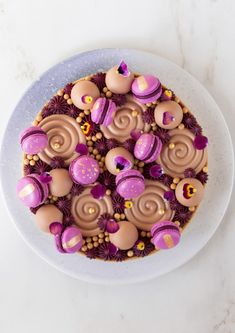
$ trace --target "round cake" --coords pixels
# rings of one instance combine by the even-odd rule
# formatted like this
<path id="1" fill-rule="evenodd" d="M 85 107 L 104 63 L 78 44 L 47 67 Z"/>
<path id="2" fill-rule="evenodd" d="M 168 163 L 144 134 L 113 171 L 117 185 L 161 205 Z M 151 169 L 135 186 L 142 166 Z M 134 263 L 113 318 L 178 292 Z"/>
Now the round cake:
<path id="1" fill-rule="evenodd" d="M 31 126 L 23 130 L 20 136 L 20 143 L 23 153 L 23 175 L 17 185 L 17 195 L 22 202 L 34 215 L 35 223 L 38 228 L 54 238 L 55 248 L 61 253 L 77 253 L 85 255 L 90 259 L 101 259 L 107 261 L 122 261 L 133 258 L 143 257 L 155 252 L 172 248 L 180 243 L 182 231 L 191 220 L 203 198 L 205 185 L 208 178 L 208 161 L 207 150 L 208 140 L 195 117 L 179 98 L 153 74 L 135 74 L 130 70 L 125 61 L 105 72 L 99 72 L 69 83 L 52 97 L 37 114 Z"/>

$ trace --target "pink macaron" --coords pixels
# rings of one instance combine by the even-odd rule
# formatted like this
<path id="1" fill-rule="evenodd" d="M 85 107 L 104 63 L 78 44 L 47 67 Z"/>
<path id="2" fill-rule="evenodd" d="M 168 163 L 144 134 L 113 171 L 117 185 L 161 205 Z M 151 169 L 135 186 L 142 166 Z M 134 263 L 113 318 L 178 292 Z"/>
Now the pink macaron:
<path id="1" fill-rule="evenodd" d="M 104 97 L 102 97 L 97 99 L 91 110 L 91 118 L 94 123 L 98 124 L 103 125 L 106 127 L 111 124 L 114 116 L 115 115 L 116 107 L 115 103 L 111 100 Z"/>
<path id="2" fill-rule="evenodd" d="M 116 189 L 119 195 L 120 195 L 125 199 L 130 199 L 135 198 L 142 194 L 145 189 L 144 177 L 143 176 L 138 170 L 130 169 L 132 170 L 121 171 L 116 177 Z"/>
<path id="3" fill-rule="evenodd" d="M 169 249 L 174 247 L 179 243 L 181 236 L 181 234 L 178 226 L 174 223 L 170 221 L 162 221 L 162 222 L 154 224 L 152 228 L 151 227 L 152 243 L 155 245 L 156 249 Z"/>
<path id="4" fill-rule="evenodd" d="M 134 96 L 140 103 L 145 104 L 157 101 L 160 97 L 162 93 L 162 87 L 160 82 L 158 78 L 154 76 L 150 75 L 142 75 L 137 78 L 133 81 L 131 89 Z"/>
<path id="5" fill-rule="evenodd" d="M 20 200 L 28 207 L 34 208 L 44 203 L 47 198 L 49 193 L 48 184 L 41 181 L 40 176 L 36 174 L 30 174 L 20 179 L 17 184 L 17 194 Z"/>
<path id="6" fill-rule="evenodd" d="M 72 179 L 75 183 L 79 184 L 86 185 L 94 183 L 97 179 L 99 175 L 100 171 L 98 163 L 95 159 L 89 156 L 83 155 L 81 155 L 71 162 L 69 169 L 69 172 Z"/>
<path id="7" fill-rule="evenodd" d="M 24 130 L 20 135 L 20 142 L 22 150 L 27 154 L 33 155 L 43 151 L 46 147 L 48 144 L 48 139 L 47 135 L 40 127 L 36 126 L 32 126 Z"/>
<path id="8" fill-rule="evenodd" d="M 139 138 L 136 142 L 134 150 L 134 154 L 136 158 L 146 163 L 150 163 L 156 160 L 160 154 L 162 147 L 162 143 L 160 139 L 156 136 L 152 134 L 144 133 Z"/>

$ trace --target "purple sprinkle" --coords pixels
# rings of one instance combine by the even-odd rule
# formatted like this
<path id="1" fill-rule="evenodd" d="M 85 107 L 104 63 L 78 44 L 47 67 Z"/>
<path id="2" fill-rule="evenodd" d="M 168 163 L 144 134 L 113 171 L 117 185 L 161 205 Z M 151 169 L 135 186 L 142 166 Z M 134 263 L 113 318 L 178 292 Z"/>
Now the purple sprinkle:
<path id="1" fill-rule="evenodd" d="M 107 232 L 112 234 L 117 232 L 119 229 L 120 228 L 118 224 L 114 219 L 111 219 L 107 221 L 106 228 L 105 228 Z"/>
<path id="2" fill-rule="evenodd" d="M 96 185 L 92 188 L 90 192 L 94 199 L 102 199 L 104 196 L 106 191 L 106 187 L 105 186 L 101 184 L 98 184 Z"/>
<path id="3" fill-rule="evenodd" d="M 40 181 L 45 184 L 47 184 L 51 182 L 52 180 L 52 178 L 49 173 L 45 172 L 43 173 L 39 176 Z"/>
<path id="4" fill-rule="evenodd" d="M 198 150 L 203 150 L 205 147 L 206 149 L 206 147 L 208 143 L 208 138 L 205 136 L 201 135 L 197 135 L 194 140 L 194 147 Z"/>
<path id="5" fill-rule="evenodd" d="M 58 235 L 61 234 L 63 227 L 61 223 L 59 222 L 52 222 L 49 227 L 50 233 L 54 235 Z"/>
<path id="6" fill-rule="evenodd" d="M 150 169 L 149 172 L 150 176 L 157 179 L 158 178 L 162 175 L 162 170 L 160 165 L 159 164 L 155 164 L 157 165 L 153 165 Z"/>
<path id="7" fill-rule="evenodd" d="M 136 129 L 134 131 L 133 129 L 130 133 L 131 138 L 135 140 L 136 142 L 138 140 L 142 133 L 140 133 L 142 132 Z"/>
<path id="8" fill-rule="evenodd" d="M 164 199 L 168 201 L 171 201 L 176 198 L 175 197 L 174 191 L 170 190 L 168 192 L 167 190 L 164 194 Z"/>
<path id="9" fill-rule="evenodd" d="M 118 249 L 115 245 L 111 243 L 107 243 L 108 251 L 109 249 L 109 254 L 112 256 L 116 254 L 118 250 Z"/>
<path id="10" fill-rule="evenodd" d="M 75 151 L 81 155 L 87 155 L 88 153 L 88 149 L 86 145 L 84 144 L 79 144 L 81 143 L 77 144 L 76 149 L 75 147 Z"/>

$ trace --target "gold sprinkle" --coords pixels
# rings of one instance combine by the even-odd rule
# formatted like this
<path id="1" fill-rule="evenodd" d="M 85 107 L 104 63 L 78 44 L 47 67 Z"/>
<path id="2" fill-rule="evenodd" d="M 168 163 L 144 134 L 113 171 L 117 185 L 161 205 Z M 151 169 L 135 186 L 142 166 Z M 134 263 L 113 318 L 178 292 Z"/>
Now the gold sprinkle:
<path id="1" fill-rule="evenodd" d="M 180 226 L 180 222 L 178 221 L 174 221 L 174 223 L 178 226 Z"/>
<path id="2" fill-rule="evenodd" d="M 63 89 L 61 89 L 57 91 L 57 95 L 59 96 L 63 96 Z"/>
<path id="3" fill-rule="evenodd" d="M 38 161 L 39 159 L 40 158 L 36 155 L 34 155 L 33 158 L 34 161 Z"/>
<path id="4" fill-rule="evenodd" d="M 104 238 L 104 233 L 101 233 L 97 236 L 100 238 Z"/>
<path id="5" fill-rule="evenodd" d="M 173 179 L 173 183 L 176 184 L 178 184 L 180 180 L 181 179 L 177 177 Z"/>
<path id="6" fill-rule="evenodd" d="M 208 171 L 208 167 L 206 165 L 203 169 L 203 172 L 207 173 Z"/>
<path id="7" fill-rule="evenodd" d="M 108 236 L 106 237 L 105 238 L 105 242 L 109 242 L 110 240 Z"/>
<path id="8" fill-rule="evenodd" d="M 33 156 L 28 154 L 27 157 L 28 160 L 32 160 L 33 158 Z"/>
<path id="9" fill-rule="evenodd" d="M 115 219 L 119 220 L 121 217 L 122 216 L 118 213 L 115 213 L 114 216 Z"/>
<path id="10" fill-rule="evenodd" d="M 188 109 L 185 107 L 183 107 L 183 112 L 184 114 L 188 113 Z"/>
<path id="11" fill-rule="evenodd" d="M 76 119 L 77 122 L 80 123 L 82 122 L 82 119 L 79 115 Z"/>
<path id="12" fill-rule="evenodd" d="M 162 215 L 165 213 L 165 210 L 163 209 L 159 209 L 158 212 L 161 216 Z"/>
<path id="13" fill-rule="evenodd" d="M 96 210 L 92 207 L 91 206 L 88 210 L 89 214 L 93 214 L 95 211 Z"/>
<path id="14" fill-rule="evenodd" d="M 87 115 L 91 114 L 90 113 L 90 110 L 84 110 L 84 114 Z"/>
<path id="15" fill-rule="evenodd" d="M 98 241 L 98 237 L 97 236 L 93 236 L 92 239 L 95 243 L 96 242 Z"/>
<path id="16" fill-rule="evenodd" d="M 170 186 L 171 189 L 175 190 L 176 188 L 176 184 L 172 183 Z"/>
<path id="17" fill-rule="evenodd" d="M 177 127 L 181 130 L 185 128 L 183 127 L 185 127 L 183 123 L 182 123 Z"/>
<path id="18" fill-rule="evenodd" d="M 58 149 L 62 146 L 57 142 L 53 144 L 53 148 L 56 149 Z"/>
<path id="19" fill-rule="evenodd" d="M 192 212 L 194 212 L 196 208 L 194 207 L 196 206 L 191 206 L 193 207 L 189 207 L 189 211 Z"/>
<path id="20" fill-rule="evenodd" d="M 29 164 L 29 160 L 28 159 L 24 159 L 24 165 L 28 165 Z"/>
<path id="21" fill-rule="evenodd" d="M 133 110 L 132 112 L 132 116 L 135 117 L 137 117 L 139 113 L 137 110 Z"/>
<path id="22" fill-rule="evenodd" d="M 97 139 L 101 139 L 102 138 L 102 134 L 103 133 L 100 132 L 96 133 L 96 137 Z"/>
<path id="23" fill-rule="evenodd" d="M 133 257 L 134 253 L 132 250 L 129 250 L 127 253 L 128 258 L 129 257 Z"/>
<path id="24" fill-rule="evenodd" d="M 92 243 L 88 243 L 87 246 L 88 249 L 92 249 L 93 248 L 93 244 Z"/>
<path id="25" fill-rule="evenodd" d="M 106 195 L 109 195 L 107 196 L 111 195 L 111 190 L 109 189 L 106 190 Z M 101 163 L 101 162 L 100 161 L 100 163 Z"/>
<path id="26" fill-rule="evenodd" d="M 149 238 L 151 238 L 151 233 L 149 232 L 147 232 L 146 236 Z"/>
<path id="27" fill-rule="evenodd" d="M 105 241 L 104 240 L 100 238 L 99 237 L 98 243 L 101 244 Z"/>
<path id="28" fill-rule="evenodd" d="M 174 149 L 175 145 L 174 143 L 170 143 L 169 145 L 169 149 Z"/>
<path id="29" fill-rule="evenodd" d="M 92 141 L 95 141 L 93 142 L 97 141 L 97 140 L 96 136 L 92 136 Z"/>
<path id="30" fill-rule="evenodd" d="M 37 163 L 33 160 L 29 160 L 31 161 L 29 162 L 31 166 L 33 166 Z"/>
<path id="31" fill-rule="evenodd" d="M 82 245 L 82 249 L 81 247 L 82 252 L 86 252 L 87 250 L 87 246 L 85 244 L 83 247 Z"/>
<path id="32" fill-rule="evenodd" d="M 99 242 L 97 241 L 93 243 L 93 245 L 96 249 L 99 245 Z"/>
<path id="33" fill-rule="evenodd" d="M 103 90 L 104 93 L 108 92 L 108 88 L 106 87 L 104 87 Z"/>
<path id="34" fill-rule="evenodd" d="M 144 168 L 144 164 L 145 165 L 143 161 L 142 161 L 138 163 L 138 166 L 142 168 L 143 166 Z"/>
<path id="35" fill-rule="evenodd" d="M 125 220 L 126 217 L 125 214 L 122 213 L 121 215 L 121 219 L 124 220 Z"/>
<path id="36" fill-rule="evenodd" d="M 107 91 L 106 94 L 107 99 L 108 98 L 112 97 L 112 92 L 111 91 Z"/>
<path id="37" fill-rule="evenodd" d="M 67 100 L 69 99 L 69 95 L 68 94 L 64 94 L 64 99 Z"/>
<path id="38" fill-rule="evenodd" d="M 67 104 L 72 105 L 73 104 L 72 99 L 68 98 L 70 99 L 67 99 Z"/>
<path id="39" fill-rule="evenodd" d="M 87 237 L 86 239 L 86 243 L 91 243 L 92 239 L 91 237 Z"/>
<path id="40" fill-rule="evenodd" d="M 141 231 L 141 234 L 140 232 L 141 237 L 146 237 L 147 234 L 146 231 Z"/>

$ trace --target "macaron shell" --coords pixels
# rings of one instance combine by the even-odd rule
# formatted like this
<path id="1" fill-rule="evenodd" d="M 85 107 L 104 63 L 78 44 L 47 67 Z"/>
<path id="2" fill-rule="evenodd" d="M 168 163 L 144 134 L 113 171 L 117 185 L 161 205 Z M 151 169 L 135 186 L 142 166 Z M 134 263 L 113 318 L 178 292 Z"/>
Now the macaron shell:
<path id="1" fill-rule="evenodd" d="M 115 233 L 109 235 L 110 241 L 114 245 L 121 250 L 127 250 L 133 247 L 136 242 L 138 238 L 138 232 L 136 227 L 131 223 L 127 221 L 123 221 L 118 223 L 119 227 L 119 230 Z"/>
<path id="2" fill-rule="evenodd" d="M 93 82 L 86 80 L 81 80 L 76 83 L 73 87 L 71 91 L 71 98 L 73 102 L 74 105 L 83 110 L 87 110 L 91 108 L 94 104 L 96 99 L 100 97 L 100 93 L 98 88 Z M 93 100 L 89 103 L 85 103 L 81 100 L 83 96 L 91 96 Z"/>
<path id="3" fill-rule="evenodd" d="M 144 133 L 139 138 L 136 142 L 134 150 L 134 154 L 137 159 L 142 160 L 146 163 L 150 163 L 156 160 L 159 155 L 161 151 L 162 145 L 160 139 L 152 134 Z M 155 145 L 155 149 L 156 150 L 152 151 L 154 145 Z M 155 144 L 156 141 L 156 146 Z"/>
<path id="4" fill-rule="evenodd" d="M 26 154 L 30 154 L 31 155 L 36 154 L 42 151 L 46 148 L 48 144 L 48 140 L 47 135 L 40 127 L 36 126 L 32 126 L 23 131 L 20 135 L 21 148 Z"/>
<path id="5" fill-rule="evenodd" d="M 118 147 L 110 150 L 107 154 L 105 158 L 105 164 L 109 172 L 114 175 L 117 175 L 120 171 L 116 168 L 117 164 L 116 162 L 118 157 L 122 157 L 123 158 L 129 162 L 129 165 L 125 167 L 125 170 L 131 169 L 132 168 L 134 163 L 134 159 L 131 153 L 124 148 L 120 147 Z"/>
<path id="6" fill-rule="evenodd" d="M 161 84 L 158 78 L 152 75 L 142 75 L 137 78 L 134 81 L 132 85 L 131 89 L 136 99 L 141 103 L 150 103 L 158 100 L 160 97 L 162 93 L 162 89 Z"/>
<path id="7" fill-rule="evenodd" d="M 106 78 L 105 80 L 107 88 L 112 92 L 118 94 L 125 94 L 129 92 L 131 88 L 131 85 L 134 79 L 134 74 L 132 73 L 131 72 L 129 76 L 124 76 L 118 73 L 117 68 L 118 70 L 118 66 L 115 66 L 109 70 L 108 71 L 106 74 Z"/>
<path id="8" fill-rule="evenodd" d="M 50 205 L 44 205 L 38 209 L 35 215 L 35 222 L 39 229 L 47 233 L 50 233 L 49 227 L 52 222 L 61 222 L 62 224 L 63 216 L 62 212 L 58 209 L 58 208 L 53 205 L 49 204 Z"/>
<path id="9" fill-rule="evenodd" d="M 198 180 L 194 178 L 185 178 L 180 181 L 177 185 L 175 191 L 176 199 L 183 205 L 187 207 L 196 206 L 202 201 L 204 194 L 204 188 L 201 182 Z M 187 194 L 190 189 L 188 186 L 192 185 L 192 186 L 196 191 L 191 197 L 187 198 L 186 195 L 185 191 L 187 191 Z"/>
<path id="10" fill-rule="evenodd" d="M 116 189 L 119 195 L 126 199 L 130 199 L 135 198 L 139 196 L 144 192 L 145 188 L 144 178 L 138 170 L 126 170 L 128 171 L 124 171 L 120 172 L 116 178 L 116 183 L 117 187 Z"/>
<path id="11" fill-rule="evenodd" d="M 91 110 L 91 115 L 92 121 L 96 123 L 97 124 L 101 124 L 106 127 L 111 124 L 113 119 L 116 108 L 116 107 L 115 103 L 110 100 L 108 100 L 105 98 L 98 98 L 93 106 Z M 105 107 L 106 102 L 108 102 L 108 107 L 105 115 L 103 121 L 101 121 L 101 117 Z"/>
<path id="12" fill-rule="evenodd" d="M 78 228 L 74 226 L 70 226 L 65 229 L 62 234 L 61 239 L 62 246 L 65 252 L 70 253 L 74 253 L 80 250 L 82 246 L 82 242 L 83 240 L 81 232 Z"/>
<path id="13" fill-rule="evenodd" d="M 162 102 L 156 106 L 154 113 L 155 117 L 155 120 L 158 126 L 164 129 L 173 129 L 177 127 L 181 122 L 183 118 L 183 113 L 182 109 L 179 104 L 174 101 L 164 101 L 166 102 Z"/>
<path id="14" fill-rule="evenodd" d="M 90 156 L 82 155 L 75 159 L 70 165 L 69 172 L 72 179 L 75 183 L 79 184 L 86 185 L 94 183 L 97 179 L 99 175 L 100 171 L 99 166 L 96 160 Z"/>
<path id="15" fill-rule="evenodd" d="M 50 175 L 52 178 L 52 180 L 49 184 L 50 194 L 54 196 L 60 197 L 65 196 L 69 193 L 72 187 L 73 183 L 68 171 L 66 169 L 60 168 L 62 169 L 54 169 L 50 171 Z"/>
<path id="16" fill-rule="evenodd" d="M 152 241 L 156 248 L 157 249 L 163 249 L 161 250 L 169 249 L 174 247 L 179 243 L 181 236 L 180 232 L 176 230 L 167 229 L 166 227 L 166 229 L 156 233 L 153 238 Z"/>

